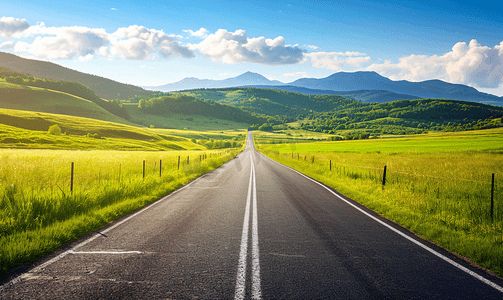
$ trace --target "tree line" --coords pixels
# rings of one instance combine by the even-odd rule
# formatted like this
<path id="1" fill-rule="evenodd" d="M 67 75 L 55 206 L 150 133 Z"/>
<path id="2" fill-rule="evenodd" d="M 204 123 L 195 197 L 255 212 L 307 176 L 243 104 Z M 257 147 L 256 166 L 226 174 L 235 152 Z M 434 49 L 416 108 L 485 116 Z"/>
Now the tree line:
<path id="1" fill-rule="evenodd" d="M 143 98 L 139 100 L 139 109 L 149 114 L 164 115 L 174 114 L 175 113 L 187 115 L 198 115 L 232 121 L 251 124 L 256 123 L 263 123 L 266 121 L 261 118 L 253 116 L 249 113 L 232 106 L 220 104 L 210 100 L 202 100 L 195 97 L 182 94 L 164 94 L 164 95 L 147 99 Z"/>

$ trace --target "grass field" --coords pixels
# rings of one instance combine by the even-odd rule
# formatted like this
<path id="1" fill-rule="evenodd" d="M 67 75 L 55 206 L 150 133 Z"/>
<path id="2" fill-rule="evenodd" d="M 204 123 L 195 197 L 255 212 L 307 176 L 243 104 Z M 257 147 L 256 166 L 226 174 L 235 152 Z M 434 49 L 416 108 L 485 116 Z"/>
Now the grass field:
<path id="1" fill-rule="evenodd" d="M 159 134 L 148 129 L 116 123 L 71 116 L 6 109 L 0 109 L 0 148 L 22 148 L 55 149 L 105 150 L 109 149 L 122 150 L 200 150 L 206 149 L 185 138 L 167 134 Z M 49 127 L 55 124 L 59 125 L 65 134 L 59 135 L 52 135 L 47 132 Z"/>
<path id="2" fill-rule="evenodd" d="M 503 270 L 503 129 L 492 129 L 479 131 L 443 134 L 432 134 L 414 137 L 371 140 L 281 144 L 283 145 L 263 144 L 257 146 L 261 151 L 273 159 L 292 167 L 330 186 L 384 216 L 408 228 L 414 232 L 450 250 L 467 257 L 502 276 Z M 495 176 L 493 216 L 491 219 L 491 181 L 493 172 Z M 385 187 L 382 184 L 384 166 L 387 167 Z"/>
<path id="3" fill-rule="evenodd" d="M 214 169 L 235 156 L 241 150 L 203 151 L 152 151 L 148 152 L 128 151 L 79 151 L 45 150 L 0 149 L 0 246 L 0 276 L 5 275 L 8 270 L 16 266 L 28 263 L 53 251 L 62 245 L 102 226 L 118 217 L 131 212 L 167 194 L 207 172 Z M 73 191 L 71 191 L 71 162 L 74 163 Z M 143 173 L 143 164 L 145 160 L 145 177 Z M 177 167 L 180 156 L 180 169 Z M 162 160 L 162 174 L 160 168 Z"/>
<path id="4" fill-rule="evenodd" d="M 308 131 L 299 129 L 287 129 L 285 130 L 276 130 L 273 132 L 256 131 L 254 135 L 254 140 L 259 144 L 280 144 L 303 143 L 316 142 L 324 140 L 328 140 L 334 137 L 334 135 L 324 133 Z"/>
<path id="5" fill-rule="evenodd" d="M 173 129 L 183 130 L 185 128 L 189 130 L 204 131 L 223 130 L 246 129 L 248 128 L 250 124 L 241 123 L 202 116 L 193 116 L 178 114 L 172 114 L 168 116 L 163 116 L 148 114 L 143 112 L 138 108 L 138 104 L 129 104 L 125 103 L 124 105 L 129 114 L 136 123 L 149 127 L 152 125 L 156 128 Z"/>

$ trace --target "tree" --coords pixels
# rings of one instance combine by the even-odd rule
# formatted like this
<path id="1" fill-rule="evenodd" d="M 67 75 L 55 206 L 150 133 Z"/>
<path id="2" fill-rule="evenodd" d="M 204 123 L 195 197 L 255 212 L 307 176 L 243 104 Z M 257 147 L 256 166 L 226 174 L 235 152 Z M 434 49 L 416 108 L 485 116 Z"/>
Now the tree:
<path id="1" fill-rule="evenodd" d="M 48 133 L 54 135 L 60 135 L 61 133 L 62 132 L 60 127 L 56 124 L 55 124 L 51 126 L 50 126 L 48 130 Z"/>
<path id="2" fill-rule="evenodd" d="M 139 106 L 137 106 L 141 109 L 145 109 L 145 101 L 146 103 L 145 99 L 140 99 L 139 102 Z"/>

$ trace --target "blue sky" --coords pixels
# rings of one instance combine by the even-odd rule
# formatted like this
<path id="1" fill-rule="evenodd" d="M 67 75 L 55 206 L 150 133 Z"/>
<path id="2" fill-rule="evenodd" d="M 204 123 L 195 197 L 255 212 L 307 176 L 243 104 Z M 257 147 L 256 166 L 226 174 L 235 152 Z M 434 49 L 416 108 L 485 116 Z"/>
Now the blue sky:
<path id="1" fill-rule="evenodd" d="M 257 72 L 271 79 L 290 82 L 302 77 L 322 78 L 341 71 L 371 70 L 394 80 L 420 81 L 434 79 L 469 85 L 483 91 L 503 96 L 503 12 L 494 4 L 484 1 L 462 3 L 458 1 L 275 1 L 126 1 L 21 1 L 2 2 L 0 14 L 0 50 L 29 58 L 52 61 L 63 66 L 130 84 L 153 86 L 178 81 L 186 77 L 221 79 L 236 76 L 247 71 Z"/>

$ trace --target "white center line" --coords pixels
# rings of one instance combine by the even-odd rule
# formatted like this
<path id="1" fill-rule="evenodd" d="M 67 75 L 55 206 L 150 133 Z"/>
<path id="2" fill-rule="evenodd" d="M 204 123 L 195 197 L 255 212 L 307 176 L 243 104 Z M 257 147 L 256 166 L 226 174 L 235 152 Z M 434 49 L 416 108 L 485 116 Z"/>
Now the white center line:
<path id="1" fill-rule="evenodd" d="M 253 193 L 253 206 L 252 229 L 252 299 L 261 299 L 260 271 L 259 260 L 258 235 L 257 214 L 257 206 L 256 189 L 255 172 L 253 160 L 250 153 L 251 169 L 250 174 L 250 178 L 246 204 L 241 243 L 236 284 L 235 299 L 244 299 L 246 292 L 246 268 L 248 249 L 248 239 L 250 216 L 250 206 L 252 198 L 252 191 Z"/>
<path id="2" fill-rule="evenodd" d="M 259 258 L 258 230 L 257 202 L 256 191 L 256 179 L 255 170 L 253 162 L 253 159 L 251 159 L 252 163 L 253 177 L 253 208 L 252 231 L 252 299 L 261 299 L 260 269 Z"/>

